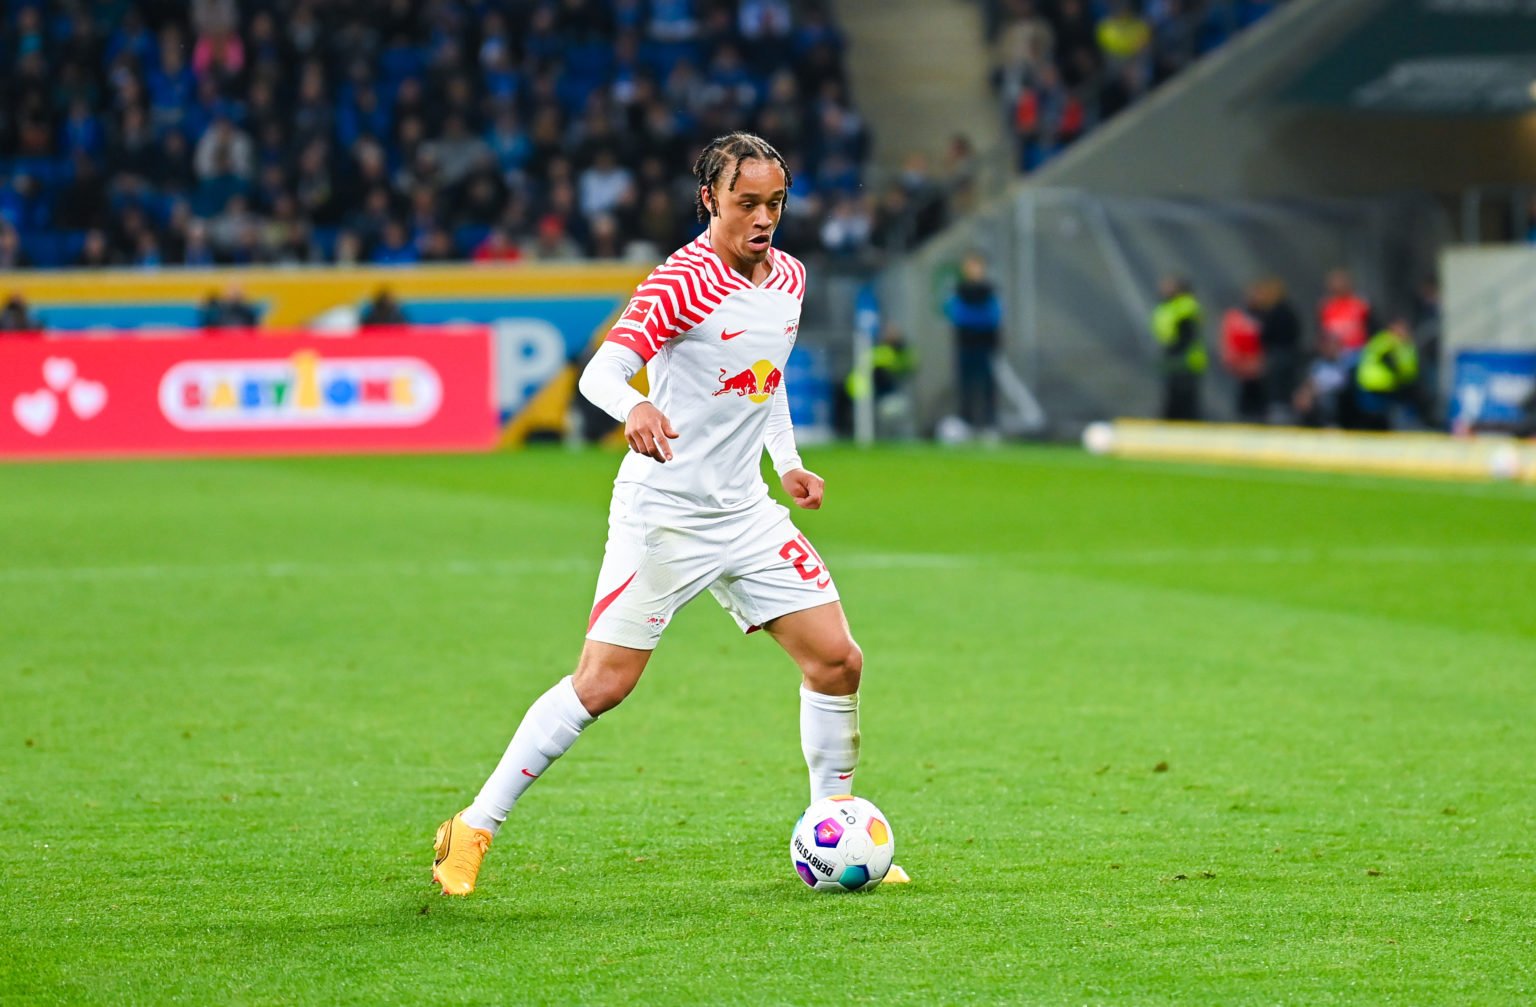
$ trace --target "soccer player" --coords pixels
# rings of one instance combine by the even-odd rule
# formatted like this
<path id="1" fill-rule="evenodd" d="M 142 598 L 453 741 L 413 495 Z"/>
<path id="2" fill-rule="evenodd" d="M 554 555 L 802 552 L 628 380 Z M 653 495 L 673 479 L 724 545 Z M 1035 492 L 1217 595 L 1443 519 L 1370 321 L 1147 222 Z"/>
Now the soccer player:
<path id="1" fill-rule="evenodd" d="M 736 132 L 711 141 L 695 162 L 697 212 L 706 232 L 672 255 L 645 280 L 579 379 L 581 393 L 623 423 L 630 450 L 620 467 L 610 504 L 609 533 L 583 649 L 574 674 L 559 681 L 530 706 L 504 755 L 472 804 L 438 828 L 433 878 L 447 895 L 472 893 L 484 855 L 517 800 L 597 717 L 616 706 L 634 689 L 667 623 L 682 606 L 707 588 L 747 634 L 761 629 L 780 644 L 801 669 L 801 745 L 809 770 L 811 799 L 851 792 L 859 746 L 858 713 L 862 655 L 851 634 L 832 577 L 809 540 L 793 525 L 788 509 L 772 500 L 758 468 L 765 447 L 786 492 L 801 509 L 821 507 L 825 480 L 805 469 L 797 454 L 782 375 L 797 334 L 806 277 L 802 263 L 771 246 L 792 179 L 783 157 L 760 137 Z M 628 382 L 644 365 L 652 395 L 643 397 Z"/>

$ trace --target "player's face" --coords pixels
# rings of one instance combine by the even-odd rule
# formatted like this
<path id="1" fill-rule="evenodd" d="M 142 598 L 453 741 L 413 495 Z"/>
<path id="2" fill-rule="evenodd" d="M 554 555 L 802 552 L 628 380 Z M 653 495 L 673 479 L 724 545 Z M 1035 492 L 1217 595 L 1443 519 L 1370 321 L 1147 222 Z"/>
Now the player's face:
<path id="1" fill-rule="evenodd" d="M 734 189 L 728 188 L 729 180 L 736 172 L 735 165 L 727 164 L 713 193 L 705 192 L 706 205 L 718 207 L 718 215 L 710 217 L 710 241 L 716 252 L 734 263 L 750 267 L 762 263 L 768 255 L 773 233 L 779 221 L 786 196 L 785 174 L 776 162 L 753 158 L 742 161 Z"/>

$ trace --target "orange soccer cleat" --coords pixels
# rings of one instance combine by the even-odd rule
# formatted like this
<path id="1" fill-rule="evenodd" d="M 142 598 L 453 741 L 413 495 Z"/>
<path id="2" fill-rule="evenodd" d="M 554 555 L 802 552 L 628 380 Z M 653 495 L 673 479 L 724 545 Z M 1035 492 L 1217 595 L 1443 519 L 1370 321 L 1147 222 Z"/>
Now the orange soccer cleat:
<path id="1" fill-rule="evenodd" d="M 492 841 L 492 835 L 489 831 L 471 826 L 463 819 L 462 814 L 457 814 L 438 828 L 434 843 L 435 858 L 433 868 L 433 880 L 440 884 L 444 895 L 467 895 L 473 892 L 483 859 Z"/>

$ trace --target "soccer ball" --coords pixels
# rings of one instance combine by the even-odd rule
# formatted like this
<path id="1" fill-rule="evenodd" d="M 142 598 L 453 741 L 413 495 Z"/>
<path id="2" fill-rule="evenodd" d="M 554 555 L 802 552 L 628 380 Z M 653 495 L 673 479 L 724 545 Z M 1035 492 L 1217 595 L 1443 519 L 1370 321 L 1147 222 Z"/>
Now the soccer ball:
<path id="1" fill-rule="evenodd" d="M 862 798 L 844 795 L 825 798 L 812 803 L 795 824 L 790 843 L 791 860 L 800 879 L 815 890 L 835 892 L 866 890 L 878 885 L 890 869 L 894 854 L 894 836 L 886 816 L 870 802 Z"/>

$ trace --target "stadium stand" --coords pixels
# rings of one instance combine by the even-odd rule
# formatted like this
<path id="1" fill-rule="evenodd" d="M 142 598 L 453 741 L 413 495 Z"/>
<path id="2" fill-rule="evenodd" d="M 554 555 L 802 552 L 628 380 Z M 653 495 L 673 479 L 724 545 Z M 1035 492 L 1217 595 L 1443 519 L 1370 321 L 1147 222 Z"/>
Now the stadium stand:
<path id="1" fill-rule="evenodd" d="M 1057 153 L 1286 1 L 1283 0 L 1076 0 L 987 0 L 987 26 L 994 43 L 992 81 L 1016 144 L 1019 170 L 1034 171 Z"/>
<path id="2" fill-rule="evenodd" d="M 8 3 L 0 28 L 0 249 L 6 268 L 326 262 L 504 261 L 618 256 L 654 260 L 691 237 L 694 227 L 689 161 L 701 141 L 734 128 L 752 129 L 774 138 L 795 170 L 793 213 L 780 231 L 780 245 L 799 252 L 820 241 L 816 211 L 862 184 L 868 132 L 850 102 L 843 62 L 844 37 L 828 6 L 820 0 L 199 0 L 191 1 Z"/>

